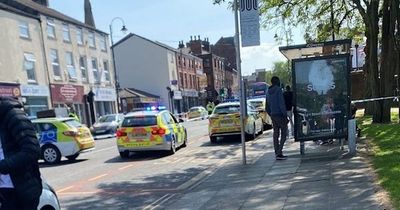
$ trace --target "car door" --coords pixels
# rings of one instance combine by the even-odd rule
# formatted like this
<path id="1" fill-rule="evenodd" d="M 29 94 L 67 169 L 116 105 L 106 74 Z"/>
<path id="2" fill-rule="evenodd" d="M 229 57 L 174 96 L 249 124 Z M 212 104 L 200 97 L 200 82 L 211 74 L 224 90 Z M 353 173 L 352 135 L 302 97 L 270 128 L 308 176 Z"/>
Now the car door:
<path id="1" fill-rule="evenodd" d="M 178 144 L 176 145 L 180 145 L 183 144 L 184 140 L 184 129 L 183 127 L 175 117 L 171 114 L 170 115 L 171 123 L 173 127 L 175 135 L 176 135 L 176 139 Z"/>

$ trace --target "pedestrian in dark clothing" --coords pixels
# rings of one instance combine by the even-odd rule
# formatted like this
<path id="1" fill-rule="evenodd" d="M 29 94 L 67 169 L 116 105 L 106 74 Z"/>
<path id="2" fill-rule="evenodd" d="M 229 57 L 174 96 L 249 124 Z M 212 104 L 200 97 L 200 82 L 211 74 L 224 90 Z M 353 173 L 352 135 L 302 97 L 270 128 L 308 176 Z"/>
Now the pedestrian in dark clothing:
<path id="1" fill-rule="evenodd" d="M 283 147 L 286 140 L 287 132 L 287 125 L 288 121 L 285 103 L 281 87 L 280 86 L 280 82 L 279 77 L 273 76 L 271 80 L 272 85 L 269 88 L 267 94 L 267 99 L 268 103 L 267 110 L 268 113 L 271 117 L 273 125 L 273 137 L 275 154 L 277 160 L 283 160 L 287 157 L 283 155 L 282 152 Z M 280 135 L 280 140 L 278 139 Z"/>
<path id="2" fill-rule="evenodd" d="M 293 115 L 293 92 L 291 91 L 291 87 L 288 85 L 287 84 L 285 92 L 283 94 L 284 96 L 286 109 L 288 118 L 290 125 L 291 130 L 290 135 L 293 136 L 294 136 L 294 132 Z M 289 134 L 289 132 L 286 133 Z"/>
<path id="3" fill-rule="evenodd" d="M 33 210 L 37 208 L 42 190 L 42 183 L 38 164 L 38 160 L 40 156 L 40 147 L 33 124 L 29 120 L 22 109 L 22 105 L 17 100 L 10 98 L 0 97 L 0 198 L 0 210 L 10 209 L 23 210 Z"/>

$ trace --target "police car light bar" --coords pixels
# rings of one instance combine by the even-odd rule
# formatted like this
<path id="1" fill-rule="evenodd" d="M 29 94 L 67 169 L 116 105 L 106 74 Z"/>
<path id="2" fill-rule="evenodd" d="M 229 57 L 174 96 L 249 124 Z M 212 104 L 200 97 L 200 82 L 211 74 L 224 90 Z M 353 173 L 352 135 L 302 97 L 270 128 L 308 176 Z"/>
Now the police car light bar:
<path id="1" fill-rule="evenodd" d="M 150 106 L 152 107 L 146 107 L 146 110 L 149 111 L 157 111 L 166 110 L 166 106 L 156 106 L 158 107 L 154 106 Z"/>

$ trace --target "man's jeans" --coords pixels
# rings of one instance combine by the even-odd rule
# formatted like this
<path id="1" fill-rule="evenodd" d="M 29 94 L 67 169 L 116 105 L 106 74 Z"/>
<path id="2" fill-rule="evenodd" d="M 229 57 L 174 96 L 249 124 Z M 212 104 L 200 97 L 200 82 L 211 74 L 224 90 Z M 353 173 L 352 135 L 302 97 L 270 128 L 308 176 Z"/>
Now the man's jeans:
<path id="1" fill-rule="evenodd" d="M 272 116 L 271 117 L 273 125 L 273 136 L 275 155 L 277 156 L 282 155 L 282 151 L 284 144 L 286 140 L 287 132 L 287 126 L 288 120 L 286 117 Z M 279 135 L 280 137 L 280 142 L 279 139 Z"/>

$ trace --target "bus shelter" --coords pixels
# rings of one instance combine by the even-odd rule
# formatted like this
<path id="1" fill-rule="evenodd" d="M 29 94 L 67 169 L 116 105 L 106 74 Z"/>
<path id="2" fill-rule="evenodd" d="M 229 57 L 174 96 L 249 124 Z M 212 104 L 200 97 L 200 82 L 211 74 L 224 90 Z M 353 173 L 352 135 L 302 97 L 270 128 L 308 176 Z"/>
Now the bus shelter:
<path id="1" fill-rule="evenodd" d="M 317 43 L 280 47 L 279 50 L 292 63 L 292 84 L 294 95 L 294 133 L 295 141 L 300 142 L 300 153 L 304 155 L 304 142 L 311 140 L 339 139 L 343 144 L 343 139 L 348 137 L 348 121 L 351 117 L 350 110 L 350 104 L 351 100 L 350 95 L 350 78 L 351 62 L 350 58 L 351 44 L 351 40 L 347 40 L 341 40 Z"/>

